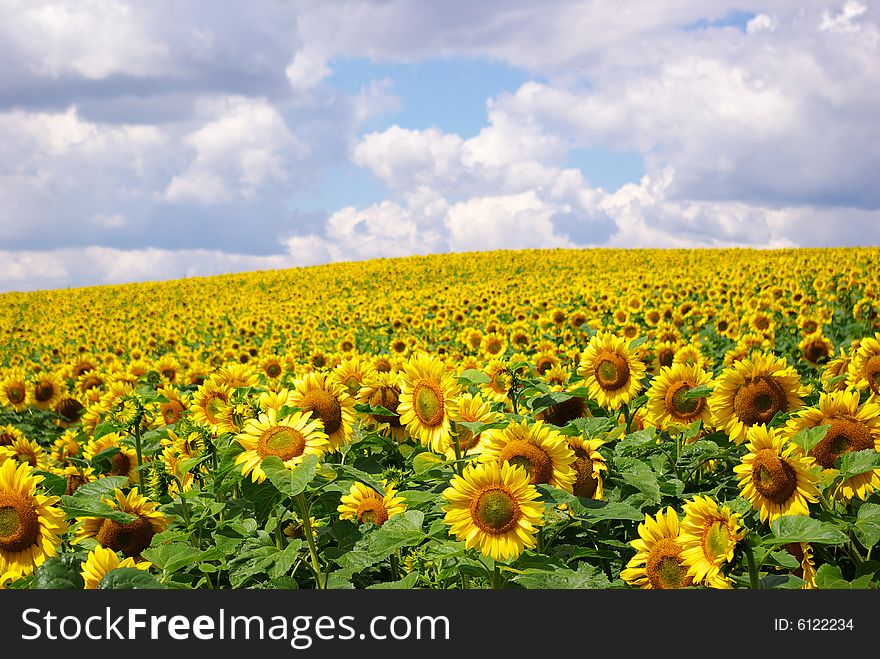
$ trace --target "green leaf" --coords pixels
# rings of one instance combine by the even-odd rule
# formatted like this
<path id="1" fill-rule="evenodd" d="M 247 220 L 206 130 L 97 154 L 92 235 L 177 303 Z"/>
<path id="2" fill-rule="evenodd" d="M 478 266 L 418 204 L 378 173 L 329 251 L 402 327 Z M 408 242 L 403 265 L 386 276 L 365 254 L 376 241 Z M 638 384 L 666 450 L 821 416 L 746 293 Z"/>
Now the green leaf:
<path id="1" fill-rule="evenodd" d="M 648 338 L 645 334 L 630 341 L 628 348 L 630 350 L 634 350 L 647 342 Z"/>
<path id="2" fill-rule="evenodd" d="M 400 548 L 419 544 L 426 536 L 423 527 L 425 514 L 417 510 L 409 510 L 392 517 L 373 531 L 369 533 L 353 547 L 355 551 L 364 550 L 372 557 L 383 559 L 393 551 Z"/>
<path id="3" fill-rule="evenodd" d="M 52 496 L 60 496 L 66 493 L 67 485 L 67 479 L 64 477 L 53 474 L 53 473 L 40 470 L 34 470 L 34 475 L 38 475 L 43 477 L 43 481 L 38 486 Z"/>
<path id="4" fill-rule="evenodd" d="M 800 566 L 800 562 L 793 555 L 786 551 L 773 551 L 770 555 L 776 563 L 783 567 L 791 569 L 798 569 Z"/>
<path id="5" fill-rule="evenodd" d="M 203 552 L 186 543 L 179 542 L 176 542 L 149 548 L 142 552 L 143 557 L 165 572 L 173 573 L 189 565 L 197 563 Z"/>
<path id="6" fill-rule="evenodd" d="M 377 590 L 382 589 L 412 589 L 418 581 L 419 576 L 418 572 L 413 572 L 398 581 L 392 582 L 387 582 L 379 583 L 368 586 L 366 589 L 373 589 Z"/>
<path id="7" fill-rule="evenodd" d="M 340 464 L 332 464 L 331 467 L 339 472 L 346 474 L 376 490 L 380 495 L 385 496 L 385 488 L 379 479 L 368 473 L 348 465 Z"/>
<path id="8" fill-rule="evenodd" d="M 528 589 L 603 589 L 608 588 L 610 584 L 604 573 L 598 568 L 581 561 L 576 571 L 565 568 L 558 568 L 550 570 L 534 569 L 525 569 L 522 574 L 515 575 L 511 580 Z"/>
<path id="9" fill-rule="evenodd" d="M 831 426 L 829 425 L 824 425 L 811 428 L 804 428 L 793 436 L 790 440 L 804 450 L 805 454 L 809 454 L 817 444 L 823 440 Z"/>
<path id="10" fill-rule="evenodd" d="M 864 503 L 859 509 L 853 526 L 853 530 L 857 538 L 864 548 L 869 549 L 875 545 L 880 539 L 880 505 L 871 503 Z"/>
<path id="11" fill-rule="evenodd" d="M 292 569 L 298 558 L 304 541 L 300 539 L 294 539 L 289 542 L 287 546 L 274 557 L 274 564 L 268 571 L 268 575 L 273 579 L 278 579 L 287 575 Z"/>
<path id="12" fill-rule="evenodd" d="M 412 463 L 413 469 L 416 474 L 422 474 L 433 469 L 440 467 L 444 461 L 442 457 L 436 454 L 426 451 L 415 456 Z"/>
<path id="13" fill-rule="evenodd" d="M 625 437 L 616 444 L 614 448 L 614 453 L 622 454 L 628 450 L 635 449 L 648 445 L 655 445 L 657 437 L 654 429 L 645 429 L 630 434 Z"/>
<path id="14" fill-rule="evenodd" d="M 820 566 L 817 571 L 815 579 L 817 588 L 822 589 L 851 589 L 852 585 L 843 578 L 841 570 L 839 566 L 826 563 Z"/>
<path id="15" fill-rule="evenodd" d="M 840 472 L 840 476 L 844 478 L 849 478 L 855 476 L 880 468 L 880 453 L 874 449 L 865 449 L 865 450 L 849 452 L 839 457 L 836 463 L 836 467 Z"/>
<path id="16" fill-rule="evenodd" d="M 272 484 L 283 494 L 289 497 L 294 497 L 303 492 L 315 476 L 319 459 L 317 455 L 307 455 L 299 465 L 293 470 L 288 469 L 277 456 L 270 456 L 263 459 L 260 466 Z"/>
<path id="17" fill-rule="evenodd" d="M 81 590 L 85 586 L 80 572 L 82 559 L 77 555 L 68 553 L 48 559 L 35 570 L 34 579 L 31 585 L 32 589 L 72 589 Z"/>
<path id="18" fill-rule="evenodd" d="M 707 385 L 699 385 L 691 388 L 683 394 L 683 400 L 689 400 L 708 398 L 712 393 L 713 389 Z"/>
<path id="19" fill-rule="evenodd" d="M 490 423 L 477 422 L 455 421 L 456 425 L 464 427 L 468 430 L 475 436 L 489 429 L 505 429 L 509 424 L 505 421 L 492 422 Z"/>
<path id="20" fill-rule="evenodd" d="M 848 542 L 849 538 L 832 524 L 804 516 L 785 515 L 778 518 L 770 524 L 774 537 L 766 540 L 767 544 L 774 545 L 796 543 L 809 543 L 839 545 Z"/>
<path id="21" fill-rule="evenodd" d="M 105 498 L 115 499 L 115 490 L 125 488 L 128 484 L 129 478 L 125 476 L 107 476 L 98 479 L 90 483 L 86 483 L 78 488 L 73 496 L 101 500 Z"/>
<path id="22" fill-rule="evenodd" d="M 97 440 L 109 434 L 120 431 L 120 429 L 117 425 L 110 422 L 105 422 L 97 425 L 93 433 L 93 438 Z"/>
<path id="23" fill-rule="evenodd" d="M 661 493 L 659 484 L 656 473 L 651 471 L 649 467 L 640 461 L 627 459 L 625 463 L 623 459 L 619 459 L 617 467 L 621 470 L 619 475 L 622 480 L 636 488 L 653 502 L 659 503 L 661 499 Z M 623 466 L 624 464 L 631 465 L 627 467 Z"/>
<path id="24" fill-rule="evenodd" d="M 473 384 L 478 385 L 487 383 L 491 381 L 491 378 L 482 371 L 475 369 L 467 369 L 458 376 L 458 383 L 468 385 Z"/>
<path id="25" fill-rule="evenodd" d="M 194 457 L 178 462 L 176 470 L 181 477 L 189 472 L 200 464 L 210 459 L 211 455 L 206 453 L 205 455 Z"/>
<path id="26" fill-rule="evenodd" d="M 113 569 L 104 576 L 96 588 L 101 589 L 116 590 L 131 589 L 163 589 L 162 584 L 157 581 L 153 575 L 146 571 L 131 567 Z"/>
<path id="27" fill-rule="evenodd" d="M 137 519 L 137 515 L 132 515 L 111 507 L 111 506 L 99 500 L 77 495 L 66 495 L 61 497 L 62 506 L 68 518 L 83 517 L 88 517 L 109 519 L 124 524 L 131 523 Z"/>
<path id="28" fill-rule="evenodd" d="M 365 414 L 377 416 L 382 416 L 396 418 L 398 414 L 382 406 L 363 403 L 359 403 L 354 406 L 356 411 Z"/>

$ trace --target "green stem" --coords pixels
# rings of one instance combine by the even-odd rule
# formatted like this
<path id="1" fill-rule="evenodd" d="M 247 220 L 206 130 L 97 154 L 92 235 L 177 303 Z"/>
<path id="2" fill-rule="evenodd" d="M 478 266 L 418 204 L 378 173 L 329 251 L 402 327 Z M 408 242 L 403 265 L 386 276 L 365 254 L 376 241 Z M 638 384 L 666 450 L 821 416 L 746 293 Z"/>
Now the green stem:
<path id="1" fill-rule="evenodd" d="M 625 427 L 625 434 L 629 435 L 631 431 L 632 422 L 633 418 L 630 413 L 628 405 L 624 403 L 621 408 L 621 410 L 624 415 L 626 424 Z"/>
<path id="2" fill-rule="evenodd" d="M 492 583 L 493 589 L 502 589 L 503 585 L 501 574 L 497 564 L 496 563 L 492 576 Z"/>
<path id="3" fill-rule="evenodd" d="M 295 497 L 298 504 L 303 524 L 304 533 L 308 543 L 312 565 L 315 574 L 316 584 L 318 589 L 324 589 L 326 586 L 326 580 L 323 576 L 316 545 L 313 537 L 310 516 L 310 503 L 303 492 Z"/>
<path id="4" fill-rule="evenodd" d="M 750 582 L 750 587 L 753 589 L 760 589 L 759 574 L 759 567 L 756 563 L 754 553 L 751 547 L 746 543 L 744 546 L 744 553 L 745 553 L 748 565 L 748 570 Z"/>
<path id="5" fill-rule="evenodd" d="M 400 580 L 399 569 L 399 550 L 396 550 L 390 554 L 390 561 L 392 580 L 396 582 Z"/>

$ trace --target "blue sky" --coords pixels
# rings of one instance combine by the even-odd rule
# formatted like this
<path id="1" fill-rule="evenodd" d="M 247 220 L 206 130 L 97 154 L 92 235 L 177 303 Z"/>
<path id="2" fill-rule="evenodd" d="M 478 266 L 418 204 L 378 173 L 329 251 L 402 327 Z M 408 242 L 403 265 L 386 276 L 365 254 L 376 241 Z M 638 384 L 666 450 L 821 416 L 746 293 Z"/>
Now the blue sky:
<path id="1" fill-rule="evenodd" d="M 502 1 L 355 0 L 239 3 L 106 0 L 35 0 L 0 6 L 0 36 L 7 50 L 0 70 L 0 291 L 92 285 L 414 254 L 529 247 L 775 247 L 879 244 L 880 198 L 874 175 L 880 165 L 879 29 L 877 0 L 667 2 L 594 0 Z"/>

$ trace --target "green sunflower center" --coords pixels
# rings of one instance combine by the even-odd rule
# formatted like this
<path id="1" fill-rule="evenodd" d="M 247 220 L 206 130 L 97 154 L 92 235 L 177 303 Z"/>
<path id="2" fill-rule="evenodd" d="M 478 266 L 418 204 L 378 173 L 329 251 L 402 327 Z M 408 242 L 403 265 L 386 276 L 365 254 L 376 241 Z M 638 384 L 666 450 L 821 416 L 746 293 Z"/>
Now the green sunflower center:
<path id="1" fill-rule="evenodd" d="M 204 403 L 204 410 L 209 421 L 215 425 L 218 421 L 218 417 L 227 401 L 225 397 L 216 393 L 209 396 L 208 400 Z"/>
<path id="2" fill-rule="evenodd" d="M 553 474 L 552 461 L 549 455 L 541 448 L 529 442 L 517 439 L 511 441 L 503 447 L 499 455 L 499 462 L 507 461 L 513 466 L 518 466 L 524 468 L 530 476 L 530 481 L 533 485 L 549 483 Z"/>
<path id="3" fill-rule="evenodd" d="M 598 357 L 594 371 L 594 375 L 601 388 L 607 390 L 616 390 L 628 383 L 630 375 L 630 369 L 625 359 L 615 353 L 605 351 Z"/>
<path id="4" fill-rule="evenodd" d="M 110 520 L 104 520 L 95 538 L 100 545 L 114 551 L 121 551 L 128 557 L 137 556 L 150 545 L 155 532 L 150 522 L 146 518 L 138 516 L 136 520 L 125 524 Z"/>
<path id="5" fill-rule="evenodd" d="M 706 404 L 706 398 L 694 398 L 690 399 L 686 398 L 686 394 L 692 389 L 693 383 L 689 381 L 681 381 L 674 384 L 667 390 L 665 398 L 666 408 L 670 415 L 678 420 L 688 422 L 697 418 L 702 412 Z"/>
<path id="6" fill-rule="evenodd" d="M 823 468 L 828 469 L 834 468 L 837 459 L 842 455 L 849 452 L 870 449 L 874 448 L 874 442 L 870 431 L 864 423 L 848 418 L 834 418 L 825 436 L 813 449 L 810 454 Z"/>
<path id="7" fill-rule="evenodd" d="M 272 362 L 266 366 L 265 371 L 268 376 L 273 378 L 277 378 L 281 374 L 282 370 L 281 366 L 277 363 Z"/>
<path id="8" fill-rule="evenodd" d="M 503 489 L 495 488 L 484 491 L 476 501 L 472 508 L 472 516 L 475 524 L 485 532 L 498 534 L 507 532 L 513 528 L 518 519 L 519 507 L 513 497 Z"/>
<path id="9" fill-rule="evenodd" d="M 324 429 L 327 435 L 331 435 L 339 430 L 342 425 L 342 411 L 341 406 L 337 398 L 328 392 L 320 389 L 312 389 L 305 394 L 302 399 L 301 406 L 304 411 L 312 411 L 320 418 L 324 426 Z"/>
<path id="10" fill-rule="evenodd" d="M 490 385 L 494 392 L 501 394 L 506 394 L 510 387 L 511 382 L 507 372 L 503 370 L 500 370 L 492 375 Z"/>
<path id="11" fill-rule="evenodd" d="M 26 394 L 24 388 L 16 385 L 12 385 L 6 392 L 7 396 L 12 403 L 17 404 L 22 402 L 25 400 Z"/>
<path id="12" fill-rule="evenodd" d="M 692 578 L 687 575 L 687 568 L 679 557 L 682 548 L 671 538 L 660 539 L 651 549 L 646 564 L 646 573 L 651 586 L 656 589 L 678 589 L 692 585 Z"/>
<path id="13" fill-rule="evenodd" d="M 764 498 L 774 503 L 782 504 L 789 500 L 797 488 L 797 478 L 794 469 L 771 449 L 762 449 L 756 454 L 753 465 L 752 480 L 755 488 Z"/>
<path id="14" fill-rule="evenodd" d="M 40 529 L 39 518 L 33 503 L 27 498 L 12 492 L 0 493 L 0 550 L 12 553 L 19 552 L 37 543 Z"/>
<path id="15" fill-rule="evenodd" d="M 703 542 L 703 548 L 705 557 L 714 563 L 718 563 L 720 559 L 726 558 L 731 548 L 731 541 L 729 531 L 727 525 L 721 520 L 713 520 L 713 522 L 704 529 Z"/>
<path id="16" fill-rule="evenodd" d="M 739 419 L 747 426 L 759 424 L 767 424 L 777 412 L 785 412 L 788 408 L 788 403 L 785 391 L 778 381 L 769 376 L 761 376 L 748 380 L 734 394 L 733 405 L 734 411 Z"/>
<path id="17" fill-rule="evenodd" d="M 279 457 L 283 462 L 302 455 L 306 445 L 305 439 L 301 432 L 293 428 L 285 426 L 274 426 L 263 432 L 258 441 L 257 451 L 264 457 L 271 455 Z"/>
<path id="18" fill-rule="evenodd" d="M 415 389 L 413 397 L 413 407 L 416 415 L 422 424 L 429 427 L 436 427 L 442 423 L 444 415 L 444 406 L 442 394 L 434 383 L 430 383 L 420 382 Z"/>

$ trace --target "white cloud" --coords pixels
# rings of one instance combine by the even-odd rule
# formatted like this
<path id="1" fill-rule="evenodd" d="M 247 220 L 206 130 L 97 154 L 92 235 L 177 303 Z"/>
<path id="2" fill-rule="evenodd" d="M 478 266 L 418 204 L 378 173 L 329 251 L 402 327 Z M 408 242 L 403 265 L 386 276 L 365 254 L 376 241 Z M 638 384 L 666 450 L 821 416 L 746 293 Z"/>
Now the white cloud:
<path id="1" fill-rule="evenodd" d="M 868 7 L 854 0 L 847 0 L 842 9 L 839 13 L 833 15 L 827 9 L 823 11 L 822 19 L 819 28 L 822 31 L 844 32 L 845 33 L 857 32 L 861 30 L 861 25 L 853 20 L 866 13 Z"/>
<path id="2" fill-rule="evenodd" d="M 298 91 L 307 91 L 333 73 L 327 63 L 325 57 L 313 49 L 307 48 L 297 52 L 292 61 L 286 68 L 286 75 L 292 87 Z"/>

